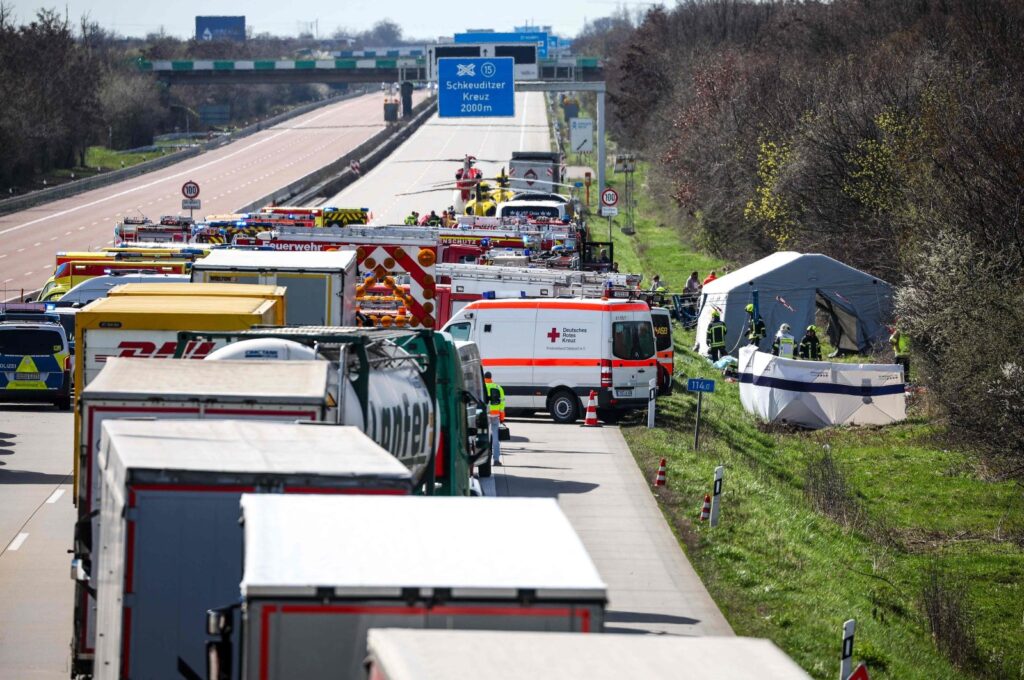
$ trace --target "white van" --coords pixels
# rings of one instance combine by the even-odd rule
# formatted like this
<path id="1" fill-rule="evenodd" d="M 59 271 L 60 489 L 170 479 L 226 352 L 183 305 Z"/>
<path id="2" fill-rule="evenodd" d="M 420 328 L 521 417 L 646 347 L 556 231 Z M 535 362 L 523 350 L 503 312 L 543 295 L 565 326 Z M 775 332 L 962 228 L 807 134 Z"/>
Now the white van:
<path id="1" fill-rule="evenodd" d="M 149 274 L 129 272 L 125 273 L 112 271 L 109 275 L 99 276 L 87 279 L 76 285 L 63 295 L 57 303 L 57 307 L 82 307 L 96 299 L 106 297 L 111 289 L 122 284 L 135 283 L 187 283 L 191 280 L 189 274 Z"/>
<path id="2" fill-rule="evenodd" d="M 504 299 L 475 301 L 458 311 L 443 329 L 459 340 L 470 340 L 478 344 L 484 367 L 505 390 L 507 409 L 531 411 L 546 409 L 557 423 L 572 423 L 582 416 L 591 390 L 597 391 L 599 416 L 608 421 L 621 411 L 646 407 L 649 381 L 658 374 L 655 338 L 650 310 L 646 302 L 574 298 L 549 299 Z"/>

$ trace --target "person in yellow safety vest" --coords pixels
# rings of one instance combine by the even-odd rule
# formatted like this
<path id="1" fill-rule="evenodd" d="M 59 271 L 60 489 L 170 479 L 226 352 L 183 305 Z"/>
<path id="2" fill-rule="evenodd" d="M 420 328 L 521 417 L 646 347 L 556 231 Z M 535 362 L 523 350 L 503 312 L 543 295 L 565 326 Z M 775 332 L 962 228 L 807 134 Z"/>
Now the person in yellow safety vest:
<path id="1" fill-rule="evenodd" d="M 789 324 L 783 323 L 776 335 L 771 350 L 772 354 L 780 357 L 792 359 L 794 355 L 795 338 L 790 334 L 790 328 Z"/>
<path id="2" fill-rule="evenodd" d="M 717 309 L 713 309 L 711 315 L 711 321 L 707 328 L 706 342 L 708 349 L 708 357 L 713 362 L 718 361 L 726 352 L 726 342 L 727 328 L 725 323 L 721 319 L 721 314 Z"/>
<path id="3" fill-rule="evenodd" d="M 493 381 L 492 375 L 489 371 L 484 374 L 485 386 L 487 391 L 492 453 L 492 464 L 496 466 L 502 466 L 500 451 L 500 427 L 505 417 L 505 397 L 503 388 Z M 491 403 L 495 393 L 498 397 L 498 404 Z"/>
<path id="4" fill-rule="evenodd" d="M 501 422 L 505 421 L 505 396 L 504 389 L 494 381 L 490 372 L 486 372 L 484 375 L 488 398 L 490 413 L 499 416 Z M 497 391 L 500 400 L 498 404 L 490 404 L 492 391 Z"/>
<path id="5" fill-rule="evenodd" d="M 748 315 L 747 324 L 747 332 L 748 344 L 752 345 L 759 346 L 766 334 L 766 329 L 764 321 L 759 314 L 755 317 L 755 306 L 751 303 L 746 305 L 746 311 Z"/>
<path id="6" fill-rule="evenodd" d="M 904 370 L 904 381 L 909 383 L 910 375 L 910 339 L 897 326 L 890 337 L 889 341 L 893 349 L 895 357 L 895 363 L 903 366 Z"/>
<path id="7" fill-rule="evenodd" d="M 405 218 L 404 223 L 406 225 L 417 225 L 419 218 L 419 213 L 416 211 L 412 211 L 410 215 Z"/>

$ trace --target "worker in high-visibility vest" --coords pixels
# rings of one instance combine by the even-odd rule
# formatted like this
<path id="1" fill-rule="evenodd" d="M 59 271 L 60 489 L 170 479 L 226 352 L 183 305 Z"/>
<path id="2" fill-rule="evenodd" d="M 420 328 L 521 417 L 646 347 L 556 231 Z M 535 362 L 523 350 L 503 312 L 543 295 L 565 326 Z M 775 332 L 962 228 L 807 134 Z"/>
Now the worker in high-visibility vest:
<path id="1" fill-rule="evenodd" d="M 505 419 L 505 396 L 504 389 L 492 379 L 492 375 L 489 371 L 484 374 L 485 386 L 487 390 L 488 398 L 488 402 L 490 402 L 492 392 L 496 391 L 499 396 L 499 403 L 489 405 L 489 410 L 490 414 L 497 415 L 503 423 Z"/>
<path id="2" fill-rule="evenodd" d="M 718 309 L 713 309 L 711 313 L 711 321 L 707 327 L 706 342 L 708 349 L 708 357 L 713 362 L 718 361 L 726 352 L 726 342 L 727 328 L 725 323 L 721 319 L 721 315 Z"/>
<path id="3" fill-rule="evenodd" d="M 417 225 L 419 220 L 419 213 L 416 211 L 412 211 L 410 215 L 405 218 L 404 223 L 406 225 Z"/>
<path id="4" fill-rule="evenodd" d="M 489 412 L 489 420 L 492 448 L 492 463 L 496 466 L 502 466 L 500 454 L 500 427 L 505 418 L 505 396 L 503 388 L 493 380 L 492 375 L 489 371 L 484 374 L 485 385 L 487 392 L 487 397 Z"/>
<path id="5" fill-rule="evenodd" d="M 889 341 L 893 349 L 895 357 L 895 363 L 903 366 L 904 370 L 904 381 L 909 383 L 910 373 L 910 341 L 907 335 L 897 327 L 890 336 Z"/>
<path id="6" fill-rule="evenodd" d="M 776 335 L 771 350 L 771 354 L 785 358 L 792 359 L 794 355 L 795 340 L 791 333 L 791 329 L 789 324 L 783 323 Z"/>

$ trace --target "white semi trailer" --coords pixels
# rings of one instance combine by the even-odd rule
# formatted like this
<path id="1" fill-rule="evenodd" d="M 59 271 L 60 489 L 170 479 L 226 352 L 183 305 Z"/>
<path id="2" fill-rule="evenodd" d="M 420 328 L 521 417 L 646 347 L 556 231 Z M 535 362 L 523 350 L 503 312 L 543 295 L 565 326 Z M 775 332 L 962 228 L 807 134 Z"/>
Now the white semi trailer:
<path id="1" fill-rule="evenodd" d="M 738 637 L 683 637 L 624 634 L 582 635 L 577 633 L 384 629 L 369 630 L 367 662 L 370 680 L 520 680 L 620 680 L 631 678 L 654 680 L 809 680 L 810 676 L 769 640 Z"/>
<path id="2" fill-rule="evenodd" d="M 239 525 L 239 499 L 244 492 L 271 495 L 408 494 L 412 489 L 410 471 L 356 428 L 228 420 L 178 420 L 156 421 L 117 420 L 104 422 L 100 457 L 103 474 L 102 517 L 98 551 L 104 556 L 98 580 L 98 629 L 95 671 L 96 678 L 199 678 L 206 668 L 205 633 L 206 610 L 238 601 L 242 569 L 242 529 Z"/>
<path id="3" fill-rule="evenodd" d="M 606 587 L 578 536 L 554 499 L 406 497 L 292 497 L 246 494 L 241 499 L 245 535 L 241 630 L 231 631 L 226 615 L 211 614 L 211 634 L 223 634 L 212 645 L 211 659 L 242 658 L 242 679 L 267 680 L 363 677 L 367 630 L 378 627 L 599 632 L 603 629 Z"/>
<path id="4" fill-rule="evenodd" d="M 80 409 L 77 466 L 81 472 L 75 492 L 78 513 L 73 550 L 72 575 L 76 582 L 72 650 L 76 674 L 87 675 L 92 668 L 96 634 L 96 579 L 99 567 L 99 553 L 93 549 L 99 535 L 103 474 L 99 458 L 103 422 L 115 419 L 243 419 L 291 422 L 306 420 L 337 422 L 331 410 L 330 366 L 322 361 L 273 362 L 249 361 L 226 365 L 216 362 L 151 358 L 124 358 L 110 357 L 96 376 L 80 394 Z"/>

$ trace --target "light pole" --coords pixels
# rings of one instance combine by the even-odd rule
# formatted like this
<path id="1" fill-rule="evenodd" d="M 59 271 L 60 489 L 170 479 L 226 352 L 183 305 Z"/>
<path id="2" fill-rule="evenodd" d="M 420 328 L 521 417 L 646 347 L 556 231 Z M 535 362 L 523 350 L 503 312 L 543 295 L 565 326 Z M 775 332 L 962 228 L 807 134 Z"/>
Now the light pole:
<path id="1" fill-rule="evenodd" d="M 198 120 L 199 116 L 191 109 L 184 105 L 172 104 L 171 109 L 180 109 L 183 111 L 184 115 L 186 131 L 186 139 L 190 141 L 189 114 L 194 115 Z"/>

